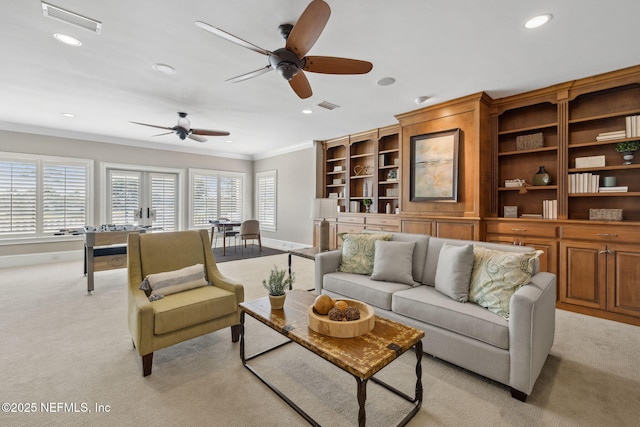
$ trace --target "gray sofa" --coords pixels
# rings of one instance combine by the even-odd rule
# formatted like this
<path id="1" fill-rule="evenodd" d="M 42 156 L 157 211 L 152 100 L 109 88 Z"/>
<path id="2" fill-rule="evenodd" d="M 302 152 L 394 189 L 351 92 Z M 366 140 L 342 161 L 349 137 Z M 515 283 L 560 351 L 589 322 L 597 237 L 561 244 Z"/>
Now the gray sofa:
<path id="1" fill-rule="evenodd" d="M 390 241 L 415 242 L 411 262 L 413 284 L 374 280 L 369 276 L 338 271 L 341 260 L 341 250 L 326 252 L 316 255 L 315 290 L 317 294 L 327 294 L 333 297 L 359 300 L 373 306 L 377 315 L 404 323 L 425 331 L 423 346 L 425 352 L 476 373 L 509 386 L 513 397 L 524 402 L 531 392 L 543 366 L 554 340 L 555 324 L 556 275 L 539 271 L 539 261 L 535 260 L 530 282 L 516 291 L 509 301 L 509 315 L 508 320 L 472 302 L 461 303 L 440 292 L 433 286 L 440 252 L 444 244 L 460 246 L 471 244 L 504 251 L 531 252 L 532 248 L 518 246 L 439 238 L 423 235 L 400 233 L 390 233 Z"/>

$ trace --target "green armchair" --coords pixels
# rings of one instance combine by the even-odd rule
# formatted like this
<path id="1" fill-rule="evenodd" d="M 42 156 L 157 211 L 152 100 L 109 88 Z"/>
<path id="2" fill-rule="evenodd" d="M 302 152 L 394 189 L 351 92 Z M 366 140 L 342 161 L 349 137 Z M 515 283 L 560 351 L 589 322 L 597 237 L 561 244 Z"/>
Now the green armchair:
<path id="1" fill-rule="evenodd" d="M 244 300 L 244 286 L 222 275 L 215 262 L 207 229 L 185 231 L 137 234 L 133 233 L 128 236 L 128 254 L 127 258 L 128 278 L 128 324 L 134 345 L 142 359 L 143 377 L 151 374 L 154 351 L 231 326 L 232 342 L 238 342 L 240 334 L 240 312 L 238 304 Z M 160 299 L 151 302 L 145 292 L 138 288 L 147 275 L 179 270 L 197 264 L 204 264 L 204 278 L 213 286 L 203 286 L 167 295 Z"/>

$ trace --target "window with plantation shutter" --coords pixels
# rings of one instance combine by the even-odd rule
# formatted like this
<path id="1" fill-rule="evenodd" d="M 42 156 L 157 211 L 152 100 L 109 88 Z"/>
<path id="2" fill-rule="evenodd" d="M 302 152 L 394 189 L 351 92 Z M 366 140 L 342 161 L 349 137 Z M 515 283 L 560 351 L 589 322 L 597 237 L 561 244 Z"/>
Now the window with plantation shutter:
<path id="1" fill-rule="evenodd" d="M 80 229 L 87 224 L 92 203 L 89 190 L 93 162 L 89 160 L 11 153 L 0 153 L 0 239 L 35 237 L 44 237 L 59 234 L 61 230 Z"/>
<path id="2" fill-rule="evenodd" d="M 141 172 L 133 171 L 109 170 L 110 196 L 110 215 L 108 222 L 115 225 L 125 225 L 129 224 L 134 225 L 138 225 L 138 218 L 136 218 L 136 213 L 141 207 Z"/>
<path id="3" fill-rule="evenodd" d="M 152 227 L 160 227 L 166 231 L 175 231 L 175 226 L 177 222 L 176 206 L 177 194 L 177 176 L 174 174 L 151 173 L 151 207 L 155 212 L 155 217 L 152 221 Z"/>
<path id="4" fill-rule="evenodd" d="M 256 183 L 257 205 L 258 219 L 262 230 L 272 231 L 276 231 L 277 221 L 276 196 L 277 182 L 276 170 L 271 171 L 256 173 Z"/>
<path id="5" fill-rule="evenodd" d="M 37 205 L 37 162 L 7 161 L 0 161 L 0 235 L 25 234 L 35 235 L 36 231 Z"/>
<path id="6" fill-rule="evenodd" d="M 43 233 L 53 233 L 62 229 L 81 228 L 87 224 L 87 166 L 44 162 L 43 167 Z"/>
<path id="7" fill-rule="evenodd" d="M 202 228 L 211 226 L 209 221 L 223 217 L 233 221 L 242 221 L 243 217 L 244 174 L 238 173 L 209 171 L 203 170 L 190 170 L 191 224 L 191 228 Z"/>

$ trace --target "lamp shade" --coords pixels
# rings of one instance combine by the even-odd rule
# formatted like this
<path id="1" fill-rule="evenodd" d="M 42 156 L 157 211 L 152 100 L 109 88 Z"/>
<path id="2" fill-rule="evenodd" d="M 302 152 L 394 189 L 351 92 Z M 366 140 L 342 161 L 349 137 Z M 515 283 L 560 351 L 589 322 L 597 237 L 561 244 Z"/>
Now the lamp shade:
<path id="1" fill-rule="evenodd" d="M 312 206 L 312 218 L 320 218 L 324 219 L 329 218 L 333 218 L 337 217 L 337 200 L 328 198 L 323 199 L 321 198 L 314 198 Z"/>

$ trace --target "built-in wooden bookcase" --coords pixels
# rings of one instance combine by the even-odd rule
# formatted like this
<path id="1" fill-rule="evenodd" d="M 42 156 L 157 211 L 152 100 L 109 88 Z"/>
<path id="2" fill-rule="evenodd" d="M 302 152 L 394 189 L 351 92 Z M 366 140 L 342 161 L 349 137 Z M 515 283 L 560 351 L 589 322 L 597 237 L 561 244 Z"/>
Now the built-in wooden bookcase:
<path id="1" fill-rule="evenodd" d="M 347 138 L 341 138 L 325 143 L 325 192 L 324 197 L 330 197 L 337 198 L 338 206 L 341 212 L 345 212 L 347 208 L 348 190 L 348 167 L 349 169 Z"/>
<path id="2" fill-rule="evenodd" d="M 399 131 L 398 126 L 390 127 L 379 129 L 378 144 L 377 201 L 377 211 L 380 213 L 387 213 L 387 205 L 389 205 L 389 213 L 394 213 L 399 206 L 400 184 L 400 150 Z"/>
<path id="3" fill-rule="evenodd" d="M 349 201 L 348 212 L 365 212 L 364 200 L 374 201 L 376 161 L 375 157 L 377 136 L 377 132 L 373 131 L 351 136 L 349 146 L 350 173 L 349 186 Z M 369 209 L 376 209 L 373 203 Z M 357 209 L 352 206 L 357 204 Z"/>
<path id="4" fill-rule="evenodd" d="M 560 170 L 558 160 L 558 118 L 557 105 L 550 102 L 545 102 L 537 104 L 508 110 L 501 114 L 498 119 L 497 163 L 498 189 L 498 216 L 504 216 L 504 206 L 518 206 L 518 215 L 525 214 L 542 214 L 543 200 L 558 200 L 558 175 Z M 516 142 L 519 136 L 542 133 L 543 137 L 543 146 L 537 148 L 519 149 Z M 542 165 L 550 175 L 551 181 L 549 185 L 541 186 L 532 186 L 533 177 Z M 527 184 L 524 188 L 506 187 L 505 180 L 523 179 Z"/>
<path id="5" fill-rule="evenodd" d="M 577 173 L 590 173 L 599 176 L 600 185 L 605 176 L 615 177 L 616 185 L 629 187 L 627 192 L 586 192 L 576 193 L 568 192 L 568 219 L 589 219 L 589 208 L 602 209 L 623 209 L 623 221 L 640 221 L 640 164 L 623 165 L 622 155 L 614 149 L 619 142 L 640 140 L 640 137 L 630 138 L 625 137 L 606 141 L 597 141 L 597 136 L 603 133 L 626 130 L 625 117 L 640 115 L 640 83 L 628 85 L 582 94 L 569 102 L 567 171 L 569 175 Z M 605 156 L 605 166 L 576 168 L 576 158 L 591 157 L 594 156 Z"/>

